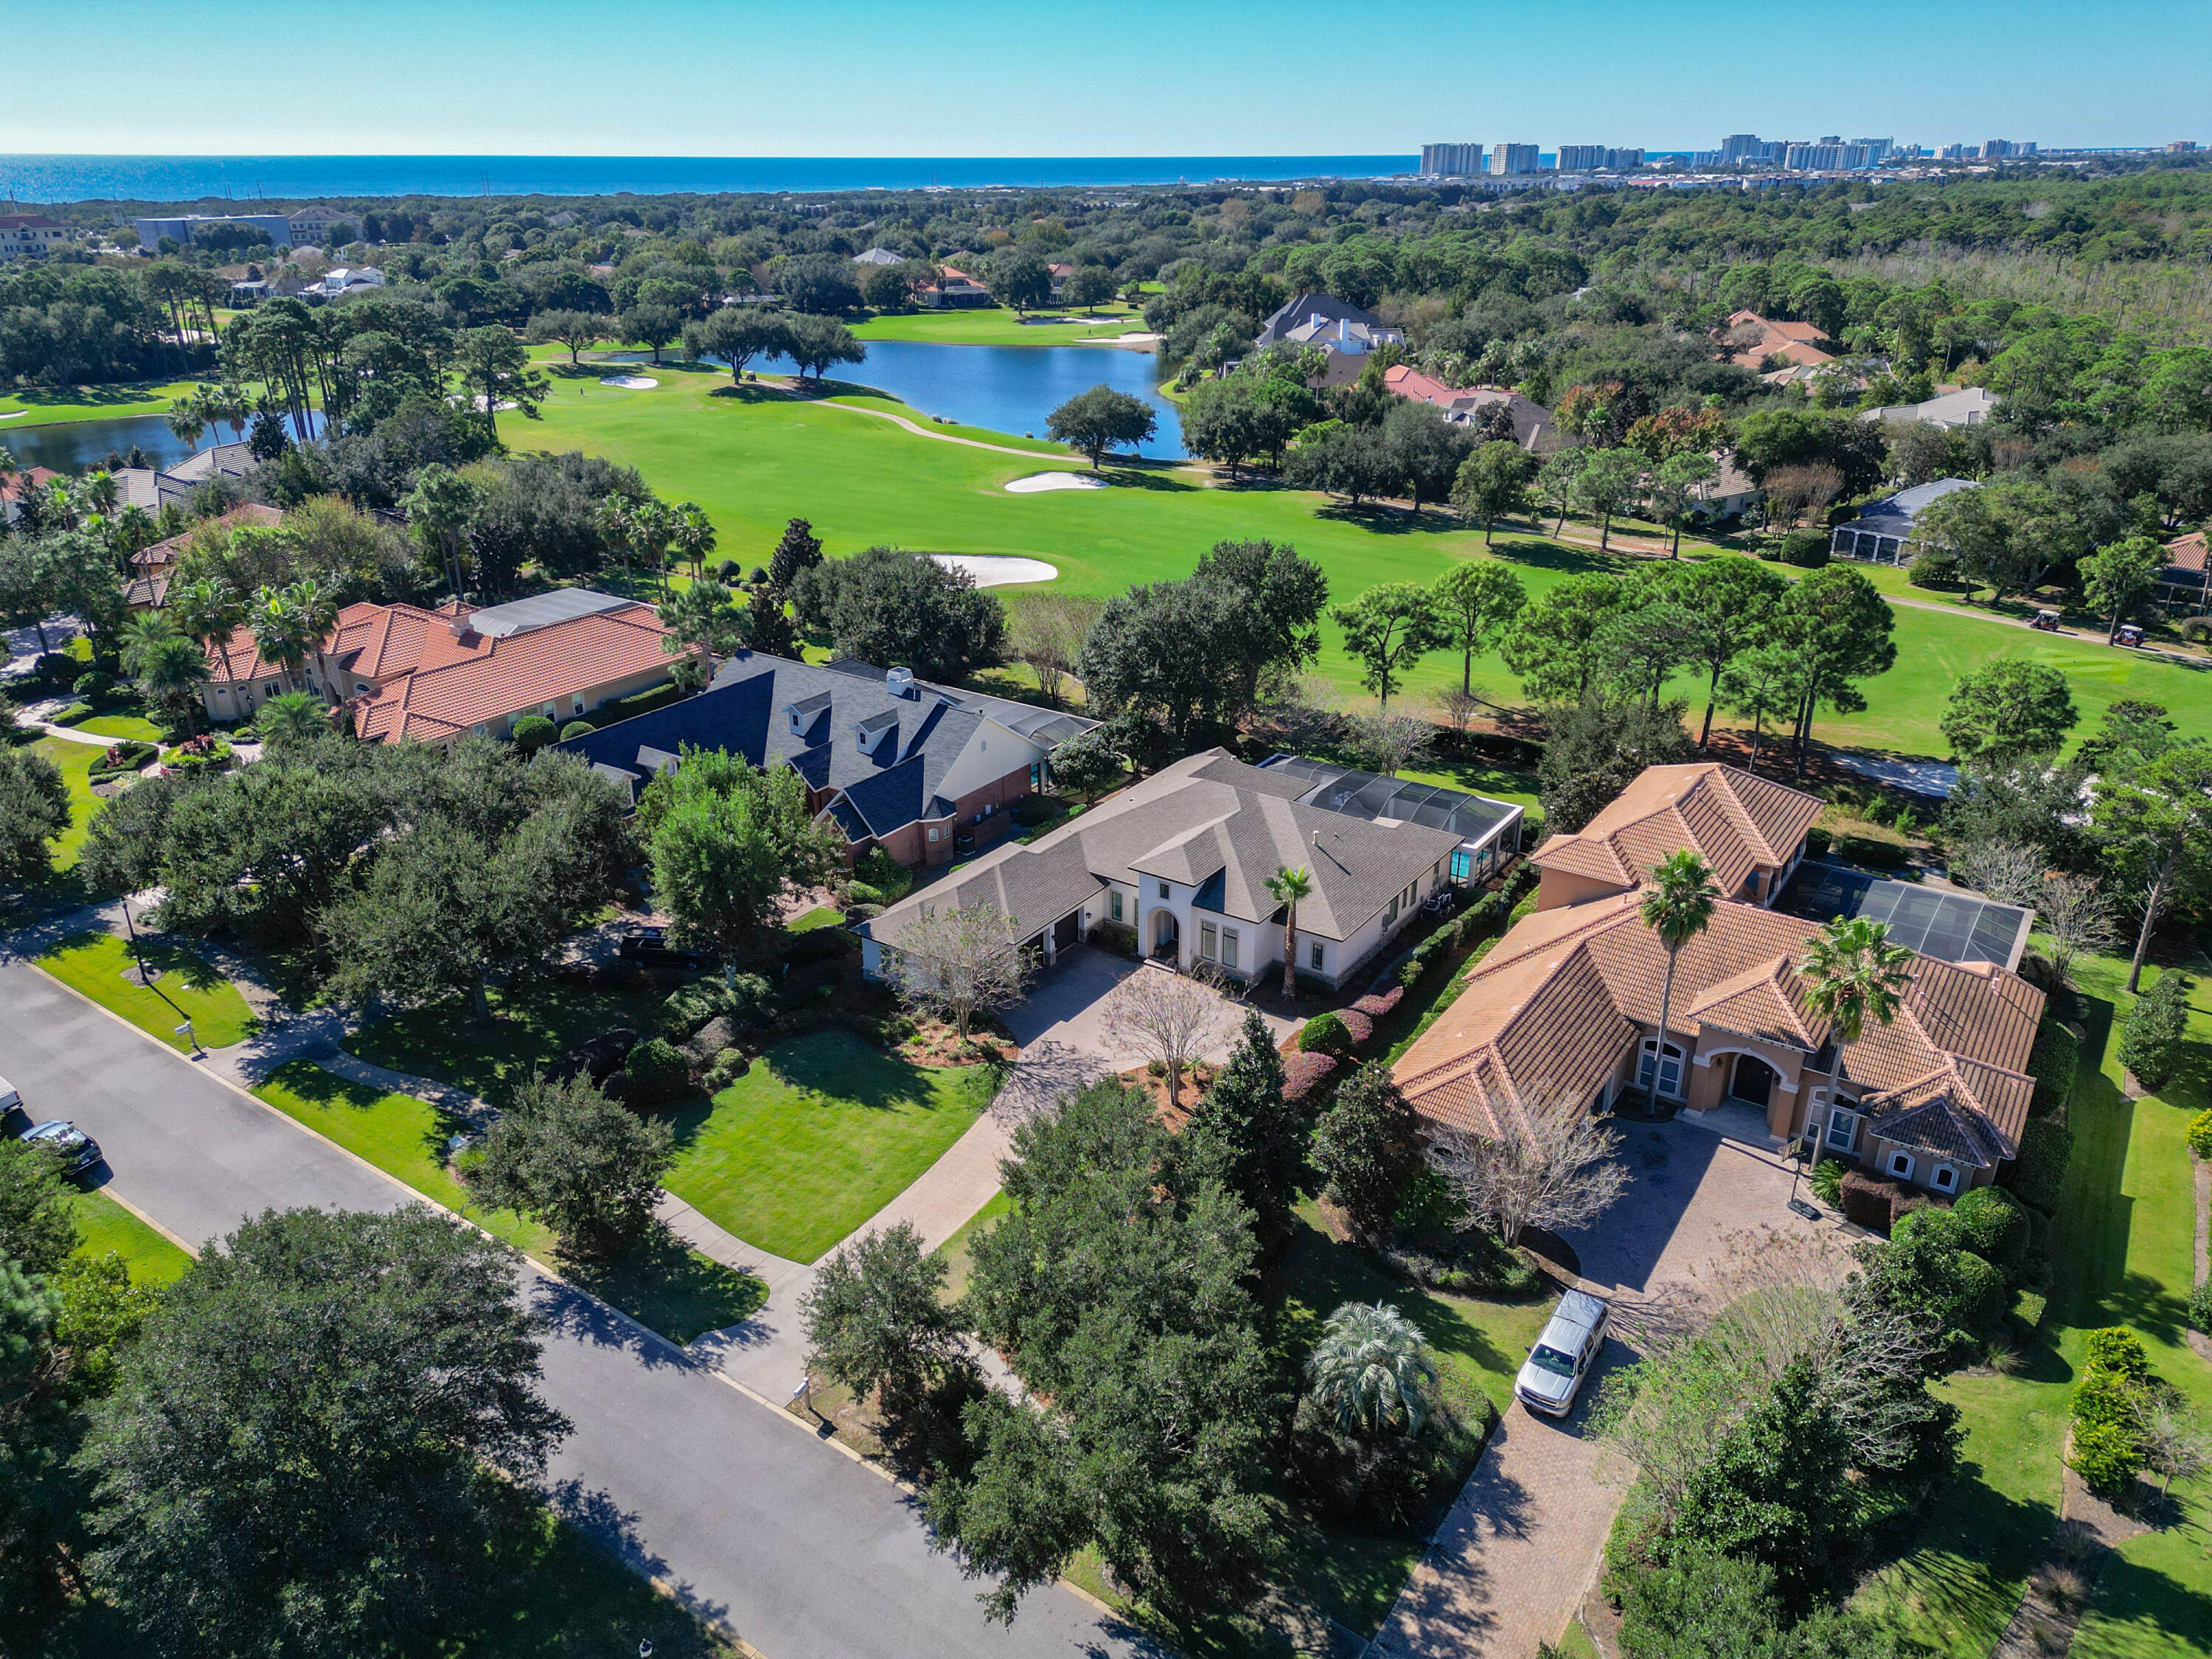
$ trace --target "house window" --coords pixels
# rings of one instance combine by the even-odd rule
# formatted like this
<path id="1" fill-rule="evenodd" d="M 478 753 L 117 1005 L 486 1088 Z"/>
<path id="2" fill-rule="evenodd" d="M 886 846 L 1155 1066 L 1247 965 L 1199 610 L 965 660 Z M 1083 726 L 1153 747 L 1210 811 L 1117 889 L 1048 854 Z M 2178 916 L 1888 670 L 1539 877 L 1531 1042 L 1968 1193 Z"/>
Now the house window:
<path id="1" fill-rule="evenodd" d="M 1914 1159 L 1907 1153 L 1900 1150 L 1893 1150 L 1887 1160 L 1887 1173 L 1899 1179 L 1910 1181 L 1912 1177 L 1915 1165 Z"/>
<path id="2" fill-rule="evenodd" d="M 1315 971 L 1321 971 L 1323 966 L 1324 954 L 1324 946 L 1319 943 L 1312 943 L 1310 951 L 1310 965 Z"/>
<path id="3" fill-rule="evenodd" d="M 1164 901 L 1170 897 L 1170 884 L 1163 879 L 1158 883 L 1158 896 Z"/>
<path id="4" fill-rule="evenodd" d="M 1224 928 L 1221 934 L 1222 965 L 1229 969 L 1236 969 L 1240 966 L 1239 955 L 1240 934 L 1235 930 Z"/>
<path id="5" fill-rule="evenodd" d="M 586 700 L 583 695 L 580 693 L 574 695 L 572 713 L 580 715 L 586 712 Z"/>
<path id="6" fill-rule="evenodd" d="M 1401 907 L 1400 899 L 1395 895 L 1386 909 L 1384 916 L 1384 926 L 1388 926 L 1395 920 Z"/>
<path id="7" fill-rule="evenodd" d="M 930 842 L 936 842 L 940 841 L 943 832 L 941 827 L 933 826 L 928 830 L 927 838 Z"/>
<path id="8" fill-rule="evenodd" d="M 1472 855 L 1464 848 L 1455 850 L 1450 856 L 1450 878 L 1456 883 L 1468 878 L 1472 872 Z"/>
<path id="9" fill-rule="evenodd" d="M 1218 952 L 1216 925 L 1210 921 L 1202 921 L 1200 929 L 1200 955 L 1202 960 L 1212 962 L 1217 960 Z"/>
<path id="10" fill-rule="evenodd" d="M 1938 1164 L 1931 1176 L 1931 1184 L 1936 1190 L 1944 1193 L 1954 1193 L 1958 1185 L 1958 1172 L 1954 1167 L 1948 1164 Z"/>
<path id="11" fill-rule="evenodd" d="M 1826 1133 L 1827 1143 L 1832 1146 L 1848 1152 L 1855 1144 L 1858 1118 L 1850 1112 L 1838 1109 L 1831 1114 Z"/>
<path id="12" fill-rule="evenodd" d="M 1654 1088 L 1655 1071 L 1656 1077 L 1656 1092 L 1666 1097 L 1677 1098 L 1681 1095 L 1682 1050 L 1672 1043 L 1666 1045 L 1662 1058 L 1656 1040 L 1648 1039 L 1643 1043 L 1638 1074 L 1638 1082 L 1647 1088 Z"/>
<path id="13" fill-rule="evenodd" d="M 1033 792 L 1040 791 L 1042 787 L 1042 762 L 1031 763 L 1029 771 L 1029 787 Z"/>
<path id="14" fill-rule="evenodd" d="M 1111 920 L 1118 923 L 1123 920 L 1123 896 L 1121 890 L 1115 890 L 1109 892 L 1109 912 Z"/>

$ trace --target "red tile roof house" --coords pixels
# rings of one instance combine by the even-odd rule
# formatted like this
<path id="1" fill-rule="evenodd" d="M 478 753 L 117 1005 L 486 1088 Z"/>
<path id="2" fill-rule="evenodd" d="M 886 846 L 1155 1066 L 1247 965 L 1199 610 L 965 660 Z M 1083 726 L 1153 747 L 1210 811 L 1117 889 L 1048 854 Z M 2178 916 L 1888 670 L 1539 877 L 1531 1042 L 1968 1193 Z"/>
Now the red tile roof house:
<path id="1" fill-rule="evenodd" d="M 1517 392 L 1487 386 L 1456 388 L 1401 363 L 1385 370 L 1383 380 L 1386 389 L 1403 398 L 1431 404 L 1455 420 L 1470 420 L 1477 411 L 1492 405 L 1504 406 L 1511 419 L 1514 440 L 1528 454 L 1547 456 L 1577 441 L 1558 429 L 1552 411 Z"/>
<path id="2" fill-rule="evenodd" d="M 1515 926 L 1469 975 L 1465 990 L 1396 1062 L 1393 1074 L 1420 1115 L 1436 1127 L 1497 1136 L 1537 1097 L 1563 1095 L 1596 1109 L 1640 1086 L 1718 1126 L 1748 1123 L 1776 1145 L 1814 1128 L 1826 1152 L 1944 1196 L 1989 1182 L 2016 1152 L 2035 1085 L 2026 1071 L 2045 997 L 2002 964 L 1914 956 L 1907 994 L 1894 1021 L 1843 1046 L 1841 1089 L 1830 1099 L 1834 1031 L 1810 1009 L 1796 966 L 1816 924 L 1770 910 L 1745 895 L 1765 893 L 1790 825 L 1805 814 L 1785 788 L 1747 806 L 1746 775 L 1723 768 L 1669 768 L 1646 774 L 1623 795 L 1628 808 L 1534 855 L 1545 875 L 1537 911 Z M 1709 927 L 1681 949 L 1663 1054 L 1656 1027 L 1667 954 L 1638 915 L 1640 871 L 1684 845 L 1714 860 L 1724 893 Z"/>
<path id="3" fill-rule="evenodd" d="M 466 732 L 506 736 L 520 717 L 539 714 L 561 724 L 669 679 L 674 659 L 662 648 L 663 628 L 653 606 L 582 589 L 570 588 L 484 610 L 450 602 L 433 611 L 406 605 L 355 605 L 342 611 L 331 635 L 305 665 L 303 687 L 351 710 L 355 735 L 368 742 L 445 741 Z M 208 648 L 211 678 L 202 694 L 208 714 L 217 720 L 249 719 L 269 698 L 286 690 L 282 666 L 261 658 L 250 629 L 241 629 L 223 649 Z"/>
<path id="4" fill-rule="evenodd" d="M 917 303 L 925 308 L 986 305 L 990 302 L 988 289 L 982 279 L 950 264 L 940 265 L 940 282 L 921 289 L 916 297 Z"/>
<path id="5" fill-rule="evenodd" d="M 33 466 L 0 479 L 0 524 L 13 524 L 18 516 L 18 502 L 24 495 L 46 489 L 49 484 L 65 477 L 54 470 L 39 466 Z"/>
<path id="6" fill-rule="evenodd" d="M 1724 340 L 1734 349 L 1730 362 L 1758 370 L 1772 356 L 1793 367 L 1815 367 L 1833 361 L 1833 356 L 1821 349 L 1818 343 L 1823 337 L 1818 327 L 1811 323 L 1770 320 L 1752 311 L 1744 310 L 1729 316 Z"/>

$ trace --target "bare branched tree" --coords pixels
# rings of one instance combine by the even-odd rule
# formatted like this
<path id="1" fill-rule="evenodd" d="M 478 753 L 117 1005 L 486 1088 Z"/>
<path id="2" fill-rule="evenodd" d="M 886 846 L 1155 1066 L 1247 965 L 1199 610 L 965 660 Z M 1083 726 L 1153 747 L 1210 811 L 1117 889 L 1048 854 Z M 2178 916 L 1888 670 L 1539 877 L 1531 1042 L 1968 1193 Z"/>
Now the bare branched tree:
<path id="1" fill-rule="evenodd" d="M 1437 709 L 1446 723 L 1455 732 L 1464 732 L 1480 713 L 1483 701 L 1478 695 L 1452 686 L 1438 695 L 1436 700 Z"/>
<path id="2" fill-rule="evenodd" d="M 2138 1413 L 2137 1425 L 2145 1465 L 2161 1478 L 2161 1493 L 2167 1492 L 2176 1478 L 2186 1482 L 2212 1467 L 2212 1437 L 2178 1399 L 2158 1395 Z"/>
<path id="3" fill-rule="evenodd" d="M 1591 1419 L 1592 1431 L 1634 1458 L 1665 1513 L 1681 1501 L 1730 1425 L 1766 1398 L 1784 1371 L 1802 1362 L 1812 1369 L 1818 1402 L 1844 1433 L 1853 1462 L 1865 1468 L 1895 1468 L 1908 1455 L 1926 1362 L 1938 1334 L 1906 1315 L 1855 1311 L 1844 1290 L 1851 1260 L 1826 1235 L 1785 1234 L 1767 1228 L 1731 1236 L 1700 1286 L 1706 1306 L 1719 1308 L 1710 1322 L 1653 1332 L 1638 1364 L 1608 1381 Z"/>
<path id="4" fill-rule="evenodd" d="M 1017 940 L 1014 920 L 988 903 L 927 910 L 904 927 L 896 947 L 884 949 L 881 969 L 902 1002 L 915 1012 L 950 1019 L 964 1043 L 974 1014 L 1011 1006 L 1023 997 L 1036 964 Z"/>
<path id="5" fill-rule="evenodd" d="M 1231 1010 L 1218 988 L 1200 976 L 1180 975 L 1146 966 L 1127 975 L 1108 1006 L 1103 1024 L 1107 1033 L 1134 1046 L 1149 1058 L 1161 1062 L 1170 1080 L 1171 1100 L 1189 1063 L 1227 1031 Z"/>
<path id="6" fill-rule="evenodd" d="M 1990 840 L 1970 842 L 1960 848 L 1952 860 L 1952 875 L 1960 884 L 2000 902 L 2036 909 L 2045 885 L 2045 860 L 2035 848 L 2012 841 Z"/>
<path id="7" fill-rule="evenodd" d="M 1619 1197 L 1632 1179 L 1626 1166 L 1616 1159 L 1620 1136 L 1573 1098 L 1541 1091 L 1526 1098 L 1519 1121 L 1509 1117 L 1502 1139 L 1450 1132 L 1432 1141 L 1429 1160 L 1449 1183 L 1464 1214 L 1463 1225 L 1480 1225 L 1511 1247 L 1530 1225 L 1550 1231 L 1583 1227 L 1596 1220 Z"/>
<path id="8" fill-rule="evenodd" d="M 1768 512 L 1787 525 L 1795 525 L 1809 514 L 1823 511 L 1842 491 L 1844 481 L 1840 470 L 1825 462 L 1775 468 L 1767 473 L 1764 486 Z"/>
<path id="9" fill-rule="evenodd" d="M 1386 712 L 1357 714 L 1349 717 L 1345 744 L 1350 757 L 1366 769 L 1391 777 L 1426 757 L 1435 737 L 1435 726 L 1427 720 L 1404 714 Z"/>
<path id="10" fill-rule="evenodd" d="M 2080 956 L 2110 951 L 2119 938 L 2112 908 L 2095 878 L 2075 875 L 2056 875 L 2045 879 L 2036 905 L 2039 927 L 2051 939 L 2047 957 L 2057 978 L 2063 983 L 2073 984 L 2073 970 Z"/>
<path id="11" fill-rule="evenodd" d="M 1056 704 L 1063 701 L 1064 686 L 1089 633 L 1103 609 L 1102 600 L 1070 595 L 1042 593 L 1022 596 L 1008 606 L 1014 655 L 1034 669 L 1042 691 Z"/>

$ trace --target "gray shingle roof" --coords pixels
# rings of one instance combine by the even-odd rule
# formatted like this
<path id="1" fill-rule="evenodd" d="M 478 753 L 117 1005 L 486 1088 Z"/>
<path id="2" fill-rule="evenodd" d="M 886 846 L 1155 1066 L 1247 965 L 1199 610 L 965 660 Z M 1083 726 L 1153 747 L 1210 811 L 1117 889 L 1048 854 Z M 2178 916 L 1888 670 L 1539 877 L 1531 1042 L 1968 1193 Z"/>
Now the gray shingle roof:
<path id="1" fill-rule="evenodd" d="M 1304 866 L 1313 877 L 1314 893 L 1299 906 L 1299 929 L 1329 939 L 1346 939 L 1397 894 L 1449 856 L 1461 837 L 1414 823 L 1382 825 L 1303 804 L 1290 797 L 1308 788 L 1310 781 L 1246 765 L 1218 749 L 1176 763 L 1032 844 L 1002 847 L 952 878 L 892 907 L 868 925 L 873 938 L 896 944 L 902 919 L 918 913 L 921 903 L 965 905 L 988 897 L 1031 932 L 1065 914 L 1107 880 L 1131 886 L 1149 877 L 1199 888 L 1200 906 L 1254 924 L 1271 921 L 1279 911 L 1265 881 L 1284 866 Z"/>

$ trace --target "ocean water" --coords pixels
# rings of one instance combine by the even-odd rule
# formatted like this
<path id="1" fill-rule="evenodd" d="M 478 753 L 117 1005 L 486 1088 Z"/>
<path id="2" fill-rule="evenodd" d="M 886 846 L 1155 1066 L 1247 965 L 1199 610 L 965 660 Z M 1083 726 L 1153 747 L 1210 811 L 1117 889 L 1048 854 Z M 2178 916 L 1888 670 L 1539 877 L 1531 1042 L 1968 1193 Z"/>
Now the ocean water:
<path id="1" fill-rule="evenodd" d="M 1105 187 L 1232 179 L 1282 181 L 1328 178 L 1370 178 L 1411 172 L 1419 165 L 1416 155 L 911 158 L 483 156 L 202 156 L 0 154 L 0 199 L 36 204 L 98 200 L 155 203 L 432 195 L 579 195 L 909 190 L 928 187 Z"/>

